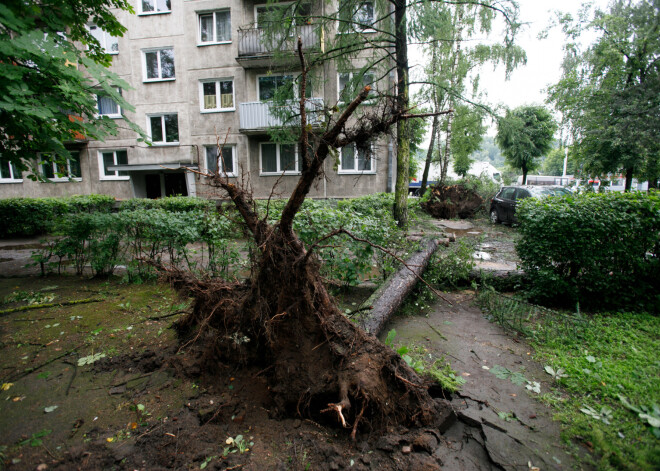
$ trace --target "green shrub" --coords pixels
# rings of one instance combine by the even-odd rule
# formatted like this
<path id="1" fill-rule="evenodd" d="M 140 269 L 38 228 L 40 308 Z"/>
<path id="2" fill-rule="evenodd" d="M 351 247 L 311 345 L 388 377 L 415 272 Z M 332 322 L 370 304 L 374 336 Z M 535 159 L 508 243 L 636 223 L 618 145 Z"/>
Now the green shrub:
<path id="1" fill-rule="evenodd" d="M 120 211 L 128 211 L 142 209 L 160 209 L 171 212 L 188 212 L 198 210 L 211 210 L 215 208 L 215 201 L 194 197 L 171 196 L 164 198 L 157 199 L 137 198 L 133 198 L 122 202 L 120 206 Z"/>
<path id="2" fill-rule="evenodd" d="M 606 193 L 537 199 L 529 198 L 518 206 L 517 213 L 520 224 L 519 231 L 521 235 L 516 247 L 521 260 L 521 266 L 529 278 L 531 295 L 535 300 L 574 306 L 578 301 L 582 307 L 615 309 L 630 307 L 658 310 L 660 306 L 660 198 L 657 194 L 626 193 L 628 194 Z"/>
<path id="3" fill-rule="evenodd" d="M 63 198 L 11 198 L 0 200 L 0 237 L 13 237 L 30 236 L 44 234 L 53 230 L 59 218 L 65 214 L 81 212 L 109 212 L 114 204 L 114 198 L 106 195 L 77 195 Z"/>

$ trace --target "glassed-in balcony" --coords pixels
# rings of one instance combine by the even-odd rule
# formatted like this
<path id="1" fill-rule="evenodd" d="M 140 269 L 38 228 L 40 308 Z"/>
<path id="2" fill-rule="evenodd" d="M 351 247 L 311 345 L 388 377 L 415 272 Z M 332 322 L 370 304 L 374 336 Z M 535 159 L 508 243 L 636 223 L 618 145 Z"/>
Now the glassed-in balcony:
<path id="1" fill-rule="evenodd" d="M 287 120 L 286 125 L 295 126 L 299 125 L 300 121 L 299 116 L 295 115 L 297 111 L 297 103 L 292 102 L 292 106 L 286 106 L 287 110 L 280 112 L 272 107 L 276 106 L 271 102 L 260 102 L 255 102 L 239 103 L 239 114 L 240 132 L 248 134 L 254 134 L 266 132 L 267 128 L 284 125 L 282 115 L 292 115 L 294 116 Z M 307 123 L 315 126 L 319 124 L 323 118 L 323 98 L 312 97 L 307 99 L 306 103 L 307 117 Z"/>
<path id="2" fill-rule="evenodd" d="M 268 36 L 263 29 L 252 24 L 238 29 L 238 54 L 237 61 L 247 68 L 254 67 L 263 67 L 271 64 L 271 59 L 274 51 L 285 52 L 291 52 L 291 57 L 281 60 L 294 63 L 297 59 L 295 53 L 297 49 L 297 37 L 301 37 L 304 51 L 312 51 L 320 49 L 321 43 L 320 27 L 316 25 L 304 25 L 294 27 L 292 33 L 286 37 Z"/>

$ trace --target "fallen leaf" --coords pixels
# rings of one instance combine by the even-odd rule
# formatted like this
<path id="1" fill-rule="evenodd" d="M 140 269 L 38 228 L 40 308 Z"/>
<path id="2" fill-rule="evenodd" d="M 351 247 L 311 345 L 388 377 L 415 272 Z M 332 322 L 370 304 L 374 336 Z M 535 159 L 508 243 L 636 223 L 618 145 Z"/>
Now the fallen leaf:
<path id="1" fill-rule="evenodd" d="M 464 372 L 463 371 L 462 376 L 470 376 L 470 373 Z"/>
<path id="2" fill-rule="evenodd" d="M 13 383 L 3 383 L 0 389 L 3 391 L 7 391 L 15 384 Z"/>
<path id="3" fill-rule="evenodd" d="M 48 413 L 52 412 L 58 408 L 58 405 L 52 405 L 54 406 L 49 406 L 44 408 L 44 412 L 47 413 Z"/>

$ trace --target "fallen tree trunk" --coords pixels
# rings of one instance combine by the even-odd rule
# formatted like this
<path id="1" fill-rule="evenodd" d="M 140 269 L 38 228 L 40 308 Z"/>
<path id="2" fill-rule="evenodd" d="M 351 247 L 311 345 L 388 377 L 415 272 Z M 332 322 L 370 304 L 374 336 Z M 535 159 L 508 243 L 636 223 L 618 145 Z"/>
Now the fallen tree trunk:
<path id="1" fill-rule="evenodd" d="M 432 256 L 437 249 L 441 241 L 435 237 L 421 242 L 422 248 L 406 261 L 405 265 L 403 266 L 375 291 L 364 304 L 373 307 L 361 317 L 359 324 L 364 330 L 376 336 L 379 334 L 391 316 L 398 310 L 425 270 Z M 444 240 L 448 245 L 448 238 Z"/>

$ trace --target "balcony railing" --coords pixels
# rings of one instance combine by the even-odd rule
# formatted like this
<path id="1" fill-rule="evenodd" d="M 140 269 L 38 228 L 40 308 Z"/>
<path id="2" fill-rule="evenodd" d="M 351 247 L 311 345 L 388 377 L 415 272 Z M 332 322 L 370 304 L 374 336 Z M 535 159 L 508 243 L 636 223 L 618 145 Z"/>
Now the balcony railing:
<path id="1" fill-rule="evenodd" d="M 304 25 L 295 27 L 291 35 L 285 37 L 274 35 L 270 37 L 266 37 L 264 30 L 253 25 L 238 28 L 238 51 L 239 59 L 243 58 L 265 56 L 271 55 L 275 50 L 280 51 L 287 51 L 294 52 L 297 48 L 297 37 L 300 36 L 302 40 L 303 49 L 310 49 L 320 47 L 319 25 Z"/>
<path id="2" fill-rule="evenodd" d="M 249 102 L 239 104 L 240 130 L 244 132 L 257 131 L 262 131 L 275 126 L 283 126 L 283 119 L 273 109 L 274 105 L 270 102 Z M 307 118 L 307 122 L 313 126 L 318 125 L 321 121 L 323 116 L 320 111 L 323 109 L 323 98 L 309 98 L 306 102 Z M 287 120 L 287 125 L 295 126 L 300 124 L 300 117 L 294 114 L 298 113 L 297 103 L 292 102 L 291 106 L 286 107 L 294 116 Z"/>

